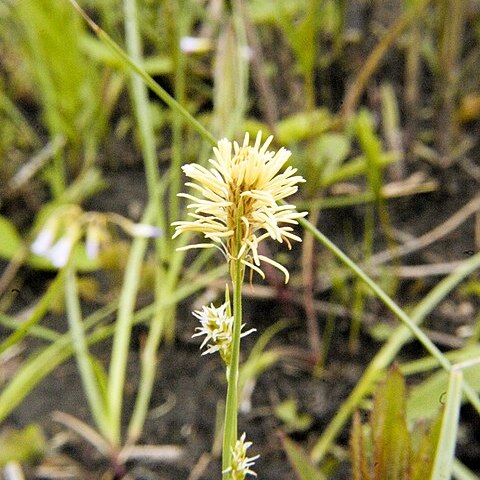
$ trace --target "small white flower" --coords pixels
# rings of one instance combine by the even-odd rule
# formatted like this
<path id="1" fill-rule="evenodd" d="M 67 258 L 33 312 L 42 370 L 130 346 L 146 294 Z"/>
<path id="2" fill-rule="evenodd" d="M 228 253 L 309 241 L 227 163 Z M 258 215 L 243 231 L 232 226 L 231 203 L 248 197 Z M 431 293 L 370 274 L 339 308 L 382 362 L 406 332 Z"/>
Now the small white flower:
<path id="1" fill-rule="evenodd" d="M 180 47 L 183 52 L 188 54 L 191 53 L 203 53 L 209 51 L 212 47 L 212 43 L 210 39 L 206 38 L 187 36 L 183 36 L 180 41 Z"/>
<path id="2" fill-rule="evenodd" d="M 147 224 L 141 223 L 136 223 L 126 218 L 121 215 L 114 213 L 106 214 L 106 218 L 111 222 L 121 227 L 124 231 L 130 235 L 137 237 L 159 237 L 162 233 L 161 229 L 155 226 Z"/>
<path id="3" fill-rule="evenodd" d="M 254 54 L 253 51 L 250 47 L 246 46 L 242 48 L 240 52 L 243 59 L 250 61 L 253 57 Z"/>
<path id="4" fill-rule="evenodd" d="M 146 224 L 137 223 L 130 226 L 129 232 L 132 236 L 141 237 L 150 237 L 155 238 L 161 236 L 161 231 L 158 227 Z"/>
<path id="5" fill-rule="evenodd" d="M 66 265 L 68 261 L 73 245 L 73 239 L 71 236 L 65 235 L 58 240 L 48 251 L 44 256 L 50 260 L 55 267 L 60 268 Z"/>
<path id="6" fill-rule="evenodd" d="M 216 308 L 213 303 L 209 306 L 203 306 L 201 310 L 194 311 L 193 315 L 200 320 L 201 326 L 196 328 L 197 332 L 191 337 L 206 335 L 200 347 L 201 348 L 208 347 L 201 355 L 212 353 L 219 352 L 226 365 L 230 364 L 233 327 L 234 317 L 227 315 L 227 302 Z M 251 329 L 241 334 L 241 338 L 257 330 Z"/>
<path id="7" fill-rule="evenodd" d="M 128 234 L 139 237 L 158 237 L 162 231 L 157 227 L 142 223 L 136 224 L 130 220 L 116 213 L 85 212 L 77 205 L 66 204 L 59 207 L 53 211 L 31 246 L 32 252 L 50 260 L 54 266 L 59 268 L 65 266 L 75 245 L 85 236 L 85 250 L 88 258 L 93 259 L 98 257 L 101 249 L 111 243 L 112 235 L 110 224 L 114 224 L 120 227 Z"/>
<path id="8" fill-rule="evenodd" d="M 93 259 L 99 258 L 98 257 L 100 250 L 101 237 L 101 233 L 96 225 L 92 224 L 87 227 L 85 242 L 85 250 L 88 258 Z"/>
<path id="9" fill-rule="evenodd" d="M 51 247 L 54 241 L 55 233 L 54 229 L 49 226 L 45 226 L 39 233 L 35 239 L 31 246 L 31 251 L 35 254 L 40 256 L 44 256 L 48 251 Z"/>
<path id="10" fill-rule="evenodd" d="M 235 447 L 231 449 L 232 457 L 232 463 L 230 467 L 223 471 L 223 473 L 229 473 L 229 480 L 243 480 L 246 475 L 251 475 L 256 477 L 258 475 L 250 468 L 254 466 L 255 462 L 259 457 L 259 455 L 252 457 L 247 457 L 247 450 L 252 444 L 252 442 L 245 442 L 246 435 L 244 432 L 238 441 L 236 441 Z"/>

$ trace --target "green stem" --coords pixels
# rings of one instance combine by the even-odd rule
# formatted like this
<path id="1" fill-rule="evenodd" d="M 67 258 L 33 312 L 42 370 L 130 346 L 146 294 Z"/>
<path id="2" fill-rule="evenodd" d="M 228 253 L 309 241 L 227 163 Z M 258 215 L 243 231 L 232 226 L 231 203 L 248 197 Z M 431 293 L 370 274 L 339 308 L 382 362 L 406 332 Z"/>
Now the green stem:
<path id="1" fill-rule="evenodd" d="M 140 278 L 142 262 L 147 247 L 147 239 L 136 237 L 133 242 L 125 271 L 119 305 L 112 350 L 108 380 L 108 408 L 110 427 L 112 434 L 111 442 L 115 445 L 120 445 L 121 416 L 123 400 L 123 393 L 133 317 Z M 153 214 L 153 209 L 150 204 L 142 220 L 144 223 L 149 223 Z"/>
<path id="2" fill-rule="evenodd" d="M 376 283 L 354 262 L 333 243 L 311 224 L 303 224 L 307 229 L 311 231 L 315 238 L 319 241 L 326 247 L 343 263 L 354 273 L 356 277 L 366 284 L 384 304 L 415 336 L 423 345 L 430 354 L 437 359 L 439 363 L 445 370 L 449 371 L 451 366 L 449 361 L 446 358 L 421 329 L 409 317 L 384 291 L 380 286 Z"/>
<path id="3" fill-rule="evenodd" d="M 160 177 L 157 162 L 156 146 L 154 130 L 151 115 L 151 110 L 148 98 L 148 91 L 145 84 L 139 76 L 132 73 L 130 80 L 130 94 L 132 102 L 139 135 L 143 159 L 144 161 L 149 201 L 154 203 L 159 204 L 160 198 L 158 188 L 160 181 Z M 141 63 L 143 60 L 143 56 L 141 39 L 138 28 L 138 14 L 136 6 L 136 0 L 124 0 L 124 7 L 126 42 L 127 51 L 134 62 Z M 163 232 L 167 232 L 167 222 L 166 217 L 161 208 L 157 208 L 155 223 L 160 227 Z M 155 240 L 158 252 L 165 252 L 167 244 L 167 235 L 164 235 Z"/>
<path id="4" fill-rule="evenodd" d="M 170 1 L 169 5 L 171 9 L 172 19 L 171 45 L 174 62 L 174 91 L 176 101 L 181 105 L 185 105 L 186 78 L 185 73 L 184 56 L 180 49 L 180 39 L 186 30 L 185 26 L 189 19 L 188 9 L 183 7 L 178 1 Z M 171 220 L 179 218 L 180 209 L 179 200 L 177 194 L 181 189 L 182 140 L 183 132 L 183 117 L 178 112 L 174 112 L 172 120 L 172 157 L 170 169 L 169 210 L 169 217 Z"/>
<path id="5" fill-rule="evenodd" d="M 234 271 L 232 276 L 233 288 L 233 311 L 234 319 L 232 337 L 233 341 L 228 376 L 228 383 L 226 404 L 223 445 L 222 466 L 222 472 L 230 467 L 232 457 L 231 450 L 235 445 L 237 438 L 238 385 L 239 360 L 240 352 L 240 340 L 242 320 L 242 289 L 244 270 L 240 259 L 236 259 L 234 263 Z M 224 479 L 228 479 L 228 474 L 223 474 Z"/>
<path id="6" fill-rule="evenodd" d="M 141 376 L 139 390 L 136 398 L 134 410 L 128 427 L 127 444 L 135 444 L 142 432 L 148 410 L 158 365 L 157 351 L 163 332 L 167 312 L 158 312 L 153 318 L 150 324 L 150 328 L 146 343 L 141 355 Z"/>
<path id="7" fill-rule="evenodd" d="M 130 91 L 133 104 L 135 117 L 138 127 L 145 164 L 147 185 L 149 194 L 151 197 L 156 189 L 159 179 L 156 156 L 156 150 L 154 137 L 150 115 L 150 108 L 147 90 L 143 81 L 136 75 L 132 74 L 130 81 Z M 124 0 L 123 5 L 124 9 L 125 21 L 126 43 L 127 51 L 133 61 L 138 62 L 142 62 L 142 48 L 140 36 L 138 31 L 136 1 L 134 0 Z"/>
<path id="8" fill-rule="evenodd" d="M 238 390 L 240 343 L 242 320 L 242 288 L 244 276 L 244 267 L 242 263 L 242 259 L 239 255 L 242 242 L 242 223 L 241 219 L 243 212 L 240 205 L 236 216 L 235 235 L 233 249 L 230 253 L 234 260 L 230 265 L 230 271 L 233 287 L 233 313 L 234 319 L 232 335 L 232 347 L 229 365 L 227 371 L 227 380 L 228 382 L 225 415 L 222 460 L 222 473 L 231 466 L 232 458 L 232 450 L 235 446 L 237 438 Z M 226 480 L 229 478 L 229 474 L 225 473 L 221 475 Z"/>
<path id="9" fill-rule="evenodd" d="M 148 336 L 141 354 L 141 369 L 140 382 L 133 412 L 129 423 L 127 437 L 127 443 L 132 444 L 136 442 L 141 435 L 147 414 L 156 373 L 158 366 L 158 361 L 157 352 L 168 317 L 171 311 L 175 311 L 173 307 L 168 309 L 158 309 L 155 313 L 150 323 Z M 157 267 L 155 286 L 156 290 L 155 295 L 157 299 L 161 299 L 162 295 L 167 298 L 171 296 L 171 291 L 168 286 L 163 289 L 161 280 L 162 274 Z M 156 301 L 154 305 L 159 306 L 160 301 Z"/>
<path id="10" fill-rule="evenodd" d="M 55 342 L 60 336 L 60 334 L 48 328 L 36 325 L 32 325 L 25 333 L 32 337 L 49 342 Z M 0 312 L 0 325 L 6 328 L 15 332 L 19 330 L 19 325 L 17 320 L 10 316 Z"/>
<path id="11" fill-rule="evenodd" d="M 70 265 L 66 267 L 65 296 L 68 322 L 76 359 L 83 387 L 92 415 L 97 426 L 104 436 L 110 438 L 109 426 L 105 414 L 105 406 L 95 374 L 89 352 L 83 324 L 80 304 L 78 294 L 76 275 L 74 267 Z"/>
<path id="12" fill-rule="evenodd" d="M 154 131 L 151 118 L 147 87 L 140 77 L 132 74 L 131 79 L 131 93 L 141 140 L 150 204 L 155 205 L 155 221 L 160 227 L 164 233 L 155 243 L 158 261 L 156 267 L 156 288 L 155 303 L 159 305 L 160 293 L 158 286 L 162 284 L 160 276 L 164 273 L 161 267 L 161 261 L 168 250 L 167 217 L 164 209 L 158 208 L 160 197 L 157 186 L 159 185 L 160 177 L 158 171 Z M 135 405 L 128 428 L 128 443 L 134 443 L 140 435 L 145 421 L 154 381 L 157 361 L 156 352 L 159 344 L 164 323 L 163 314 L 156 314 L 152 320 L 146 344 L 141 357 L 141 372 L 139 389 L 135 401 Z M 142 47 L 138 24 L 138 16 L 136 0 L 124 0 L 126 38 L 127 50 L 132 60 L 140 64 L 143 60 Z M 121 349 L 125 349 L 125 342 Z"/>
<path id="13" fill-rule="evenodd" d="M 55 199 L 59 199 L 64 192 L 66 187 L 65 170 L 64 151 L 57 151 L 53 157 L 53 162 L 49 178 L 52 191 L 52 194 Z"/>

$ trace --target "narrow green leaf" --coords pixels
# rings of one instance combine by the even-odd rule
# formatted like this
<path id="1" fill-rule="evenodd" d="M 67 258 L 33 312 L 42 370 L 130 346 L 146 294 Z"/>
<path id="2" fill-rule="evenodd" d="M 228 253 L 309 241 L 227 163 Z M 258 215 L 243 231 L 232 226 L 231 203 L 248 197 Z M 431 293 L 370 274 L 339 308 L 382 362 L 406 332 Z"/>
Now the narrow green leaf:
<path id="1" fill-rule="evenodd" d="M 336 170 L 329 174 L 325 174 L 320 181 L 322 187 L 327 187 L 336 183 L 362 175 L 366 173 L 368 169 L 368 163 L 365 156 L 361 155 L 350 160 Z M 399 160 L 400 156 L 397 152 L 386 152 L 381 154 L 379 158 L 380 166 L 383 167 Z"/>
<path id="2" fill-rule="evenodd" d="M 276 405 L 274 410 L 275 416 L 283 422 L 287 433 L 297 431 L 305 431 L 311 426 L 313 419 L 309 414 L 299 412 L 296 399 L 290 398 Z"/>
<path id="3" fill-rule="evenodd" d="M 318 109 L 311 112 L 303 112 L 292 115 L 278 122 L 276 132 L 276 140 L 280 145 L 285 145 L 314 137 L 328 130 L 332 123 L 331 115 L 327 109 Z"/>
<path id="4" fill-rule="evenodd" d="M 368 464 L 367 464 L 365 448 L 364 444 L 363 429 L 360 418 L 360 414 L 356 411 L 353 416 L 353 419 L 350 438 L 350 450 L 352 467 L 352 480 L 370 480 L 370 475 L 368 471 Z"/>
<path id="5" fill-rule="evenodd" d="M 350 143 L 349 139 L 346 135 L 338 133 L 331 133 L 327 132 L 319 137 L 318 141 L 315 144 L 316 149 L 315 151 L 316 157 L 314 160 L 316 168 L 320 169 L 322 177 L 330 175 L 337 171 L 342 162 L 344 162 L 350 152 Z"/>
<path id="6" fill-rule="evenodd" d="M 412 436 L 420 436 L 418 447 L 414 449 L 411 465 L 411 480 L 423 480 L 430 477 L 433 464 L 434 453 L 437 445 L 440 432 L 442 416 L 442 410 L 439 410 L 436 418 L 428 428 L 425 422 L 418 423 L 414 429 Z"/>
<path id="7" fill-rule="evenodd" d="M 406 391 L 405 382 L 397 366 L 393 366 L 389 371 L 385 382 L 378 387 L 375 397 L 371 418 L 373 445 L 374 478 L 378 480 L 403 480 L 408 472 L 408 467 L 410 451 L 410 439 L 405 417 Z"/>
<path id="8" fill-rule="evenodd" d="M 41 321 L 47 312 L 51 304 L 57 296 L 60 289 L 64 281 L 65 276 L 63 271 L 60 271 L 57 276 L 52 282 L 45 293 L 38 302 L 32 312 L 28 320 L 24 322 L 0 344 L 0 353 L 6 351 L 7 349 L 21 341 L 29 332 L 31 328 Z"/>
<path id="9" fill-rule="evenodd" d="M 442 421 L 441 429 L 432 472 L 431 480 L 441 480 L 451 478 L 451 474 L 453 466 L 458 427 L 460 406 L 461 406 L 463 374 L 461 370 L 454 368 L 450 374 L 448 387 Z"/>
<path id="10" fill-rule="evenodd" d="M 371 115 L 367 110 L 363 109 L 358 115 L 355 127 L 356 134 L 367 161 L 367 177 L 370 189 L 378 200 L 381 198 L 382 174 L 381 158 L 382 154 L 381 142 L 374 130 L 373 123 L 373 119 Z"/>

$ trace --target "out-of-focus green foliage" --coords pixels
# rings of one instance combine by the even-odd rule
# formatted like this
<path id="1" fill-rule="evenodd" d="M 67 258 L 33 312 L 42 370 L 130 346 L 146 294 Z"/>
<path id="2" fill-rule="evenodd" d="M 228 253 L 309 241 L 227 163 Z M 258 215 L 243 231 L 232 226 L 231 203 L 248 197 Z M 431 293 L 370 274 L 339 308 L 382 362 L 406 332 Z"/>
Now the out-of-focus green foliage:
<path id="1" fill-rule="evenodd" d="M 307 430 L 311 425 L 313 421 L 312 417 L 308 414 L 299 412 L 296 399 L 290 398 L 278 404 L 275 408 L 275 414 L 278 419 L 282 421 L 286 432 L 303 431 Z"/>
<path id="2" fill-rule="evenodd" d="M 368 425 L 362 425 L 358 411 L 354 416 L 350 442 L 353 480 L 403 480 L 407 478 L 417 479 L 428 478 L 432 469 L 439 435 L 442 418 L 439 414 L 428 429 L 424 423 L 418 425 L 410 432 L 407 426 L 406 407 L 407 396 L 405 381 L 397 366 L 393 366 L 388 372 L 386 380 L 377 387 Z"/>
<path id="3" fill-rule="evenodd" d="M 325 480 L 327 477 L 316 467 L 313 464 L 304 450 L 286 436 L 281 437 L 283 447 L 287 454 L 288 459 L 294 470 L 299 480 Z"/>
<path id="4" fill-rule="evenodd" d="M 40 103 L 49 129 L 52 135 L 60 133 L 64 135 L 72 142 L 85 141 L 87 132 L 92 136 L 98 135 L 99 119 L 104 118 L 104 113 L 100 102 L 101 96 L 99 73 L 92 62 L 82 53 L 81 42 L 85 32 L 84 24 L 68 2 L 57 0 L 25 0 L 16 4 L 14 12 L 19 28 L 19 36 L 32 86 L 32 92 Z"/>
<path id="5" fill-rule="evenodd" d="M 37 424 L 31 424 L 20 430 L 6 429 L 0 433 L 0 467 L 4 466 L 9 462 L 31 462 L 39 459 L 44 454 L 46 447 L 46 440 L 42 431 Z"/>

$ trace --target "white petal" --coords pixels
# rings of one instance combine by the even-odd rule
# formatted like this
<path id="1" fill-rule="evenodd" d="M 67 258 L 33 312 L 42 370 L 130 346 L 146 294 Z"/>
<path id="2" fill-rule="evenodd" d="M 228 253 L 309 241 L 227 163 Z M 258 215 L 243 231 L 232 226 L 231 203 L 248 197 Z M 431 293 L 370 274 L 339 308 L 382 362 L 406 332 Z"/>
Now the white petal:
<path id="1" fill-rule="evenodd" d="M 46 255 L 49 249 L 52 245 L 54 238 L 54 231 L 50 228 L 43 228 L 37 236 L 35 240 L 31 246 L 31 251 L 35 254 L 41 256 Z"/>
<path id="2" fill-rule="evenodd" d="M 181 50 L 185 53 L 203 53 L 208 51 L 212 48 L 212 43 L 210 39 L 206 38 L 195 37 L 189 36 L 183 36 L 180 41 L 180 46 Z"/>
<path id="3" fill-rule="evenodd" d="M 57 241 L 50 249 L 45 256 L 50 260 L 55 267 L 60 268 L 66 265 L 68 261 L 73 245 L 72 239 L 68 236 L 64 236 Z"/>
<path id="4" fill-rule="evenodd" d="M 156 237 L 160 236 L 162 232 L 158 227 L 142 223 L 132 224 L 129 230 L 132 235 L 138 237 Z"/>

